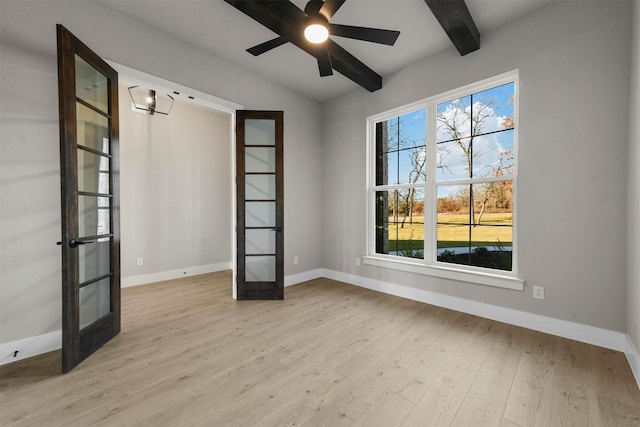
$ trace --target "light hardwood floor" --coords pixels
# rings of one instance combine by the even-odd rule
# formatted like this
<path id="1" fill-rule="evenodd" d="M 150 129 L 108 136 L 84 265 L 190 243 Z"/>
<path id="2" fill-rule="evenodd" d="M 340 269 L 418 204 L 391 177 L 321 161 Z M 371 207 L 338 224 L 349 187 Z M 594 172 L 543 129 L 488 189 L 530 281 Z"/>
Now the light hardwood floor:
<path id="1" fill-rule="evenodd" d="M 621 353 L 469 315 L 379 293 L 321 278 L 285 289 L 285 301 L 239 302 L 230 298 L 230 272 L 224 272 L 123 289 L 122 333 L 67 375 L 59 375 L 59 351 L 0 368 L 0 426 L 340 426 L 605 426 L 640 426 L 640 393 L 625 358 Z"/>

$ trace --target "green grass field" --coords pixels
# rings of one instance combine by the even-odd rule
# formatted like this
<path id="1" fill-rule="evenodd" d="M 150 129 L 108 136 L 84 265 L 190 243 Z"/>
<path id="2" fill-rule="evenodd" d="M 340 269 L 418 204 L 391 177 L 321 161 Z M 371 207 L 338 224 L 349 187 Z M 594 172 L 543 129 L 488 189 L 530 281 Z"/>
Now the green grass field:
<path id="1" fill-rule="evenodd" d="M 512 226 L 512 213 L 485 213 L 479 225 L 471 228 L 472 246 L 493 246 L 499 243 L 506 246 L 512 246 L 512 228 L 504 225 Z M 463 225 L 469 221 L 468 215 L 462 214 L 438 214 L 438 223 L 448 223 L 446 224 L 438 224 L 437 229 L 438 248 L 458 247 L 468 245 L 469 237 L 469 225 Z M 395 247 L 397 230 L 397 236 L 398 250 L 419 249 L 423 247 L 424 235 L 424 216 L 413 216 L 413 225 L 406 221 L 404 227 L 399 224 L 389 224 L 389 242 L 390 248 Z"/>

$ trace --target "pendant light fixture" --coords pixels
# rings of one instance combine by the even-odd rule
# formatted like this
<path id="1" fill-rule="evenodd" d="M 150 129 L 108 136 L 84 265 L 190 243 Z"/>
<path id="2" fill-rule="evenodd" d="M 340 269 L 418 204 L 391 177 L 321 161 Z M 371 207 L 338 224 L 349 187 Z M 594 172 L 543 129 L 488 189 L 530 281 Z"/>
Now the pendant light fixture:
<path id="1" fill-rule="evenodd" d="M 132 86 L 128 88 L 132 101 L 132 106 L 137 110 L 144 111 L 151 115 L 157 114 L 168 115 L 174 102 L 174 98 L 171 95 L 165 94 L 158 95 L 154 89 L 146 89 L 139 86 Z"/>

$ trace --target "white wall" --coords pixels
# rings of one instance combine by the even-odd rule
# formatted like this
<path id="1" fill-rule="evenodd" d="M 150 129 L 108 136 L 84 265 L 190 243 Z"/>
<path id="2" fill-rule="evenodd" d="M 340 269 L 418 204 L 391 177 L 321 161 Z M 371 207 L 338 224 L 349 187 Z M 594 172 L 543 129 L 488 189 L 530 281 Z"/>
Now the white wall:
<path id="1" fill-rule="evenodd" d="M 256 74 L 251 73 L 116 12 L 101 3 L 53 0 L 47 1 L 2 0 L 0 7 L 0 279 L 0 345 L 57 331 L 61 328 L 61 277 L 59 248 L 55 244 L 60 234 L 59 152 L 55 23 L 63 24 L 104 58 L 237 103 L 248 109 L 284 110 L 285 218 L 285 274 L 290 275 L 320 268 L 322 259 L 321 242 L 321 164 L 319 105 Z M 142 254 L 132 254 L 125 249 L 126 262 Z M 294 255 L 300 257 L 298 266 L 291 263 Z M 6 354 L 0 354 L 0 363 L 5 363 Z M 125 160 L 124 169 L 131 171 Z M 167 186 L 166 191 L 177 191 Z"/>
<path id="2" fill-rule="evenodd" d="M 628 234 L 628 250 L 627 257 L 628 269 L 627 326 L 627 331 L 637 351 L 640 351 L 640 207 L 640 65 L 640 3 L 635 1 L 634 14 L 634 24 L 633 49 L 632 53 L 633 63 L 631 74 L 632 78 L 630 122 L 630 144 L 628 173 L 628 216 L 627 220 Z M 636 376 L 640 383 L 640 371 L 639 369 Z M 635 368 L 640 369 L 640 365 Z"/>
<path id="3" fill-rule="evenodd" d="M 60 329 L 61 319 L 60 250 L 56 243 L 61 238 L 60 211 L 59 144 L 57 98 L 57 75 L 55 62 L 50 56 L 24 51 L 0 42 L 0 140 L 0 342 L 8 342 Z M 0 354 L 0 363 L 5 361 L 5 354 Z"/>
<path id="4" fill-rule="evenodd" d="M 481 50 L 461 58 L 453 48 L 406 68 L 385 80 L 383 89 L 371 95 L 353 92 L 323 105 L 324 223 L 324 266 L 331 270 L 384 281 L 617 331 L 626 331 L 626 183 L 628 132 L 627 100 L 629 92 L 630 2 L 555 2 L 492 33 L 483 34 Z M 501 289 L 394 271 L 367 265 L 356 267 L 355 257 L 365 255 L 365 117 L 514 69 L 520 69 L 519 194 L 518 203 L 519 273 L 526 281 L 525 292 Z M 532 285 L 545 286 L 545 300 L 532 300 Z"/>
<path id="5" fill-rule="evenodd" d="M 184 100 L 175 100 L 169 116 L 140 114 L 131 110 L 131 99 L 126 85 L 121 84 L 119 93 L 120 107 L 120 140 L 121 160 L 120 164 L 121 204 L 121 270 L 124 283 L 131 276 L 149 275 L 174 270 L 225 264 L 230 268 L 231 260 L 231 172 L 230 115 Z M 137 266 L 137 257 L 143 257 L 143 266 Z"/>

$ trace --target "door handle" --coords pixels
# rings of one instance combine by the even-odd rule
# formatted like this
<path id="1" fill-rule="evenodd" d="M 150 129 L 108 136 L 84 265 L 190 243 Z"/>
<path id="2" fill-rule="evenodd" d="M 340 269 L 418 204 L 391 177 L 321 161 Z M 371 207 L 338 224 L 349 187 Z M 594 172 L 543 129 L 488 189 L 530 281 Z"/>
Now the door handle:
<path id="1" fill-rule="evenodd" d="M 72 238 L 69 242 L 69 246 L 72 248 L 75 248 L 80 245 L 84 245 L 89 243 L 93 243 L 94 242 L 81 241 L 73 239 Z"/>

